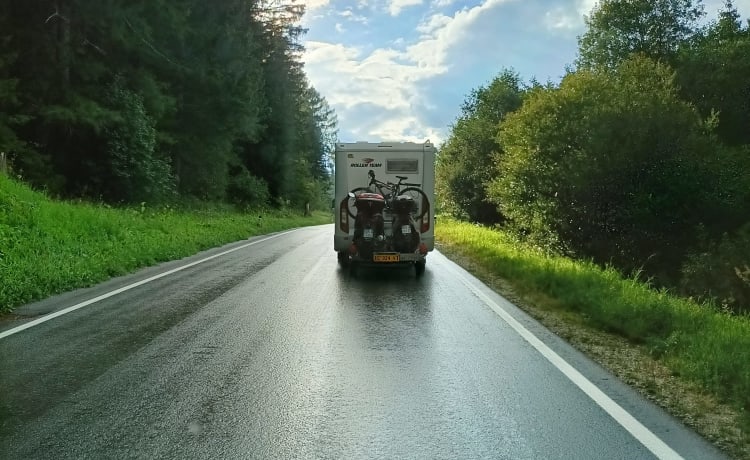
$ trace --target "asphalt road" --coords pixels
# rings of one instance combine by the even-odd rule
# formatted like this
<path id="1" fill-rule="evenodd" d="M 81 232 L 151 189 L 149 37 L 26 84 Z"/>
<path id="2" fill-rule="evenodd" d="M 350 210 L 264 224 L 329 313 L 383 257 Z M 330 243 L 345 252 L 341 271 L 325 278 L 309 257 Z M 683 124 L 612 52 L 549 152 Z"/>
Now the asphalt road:
<path id="1" fill-rule="evenodd" d="M 567 345 L 440 254 L 431 252 L 424 277 L 416 280 L 413 270 L 362 270 L 355 279 L 337 267 L 331 226 L 320 226 L 241 242 L 21 308 L 22 319 L 0 324 L 0 459 L 196 458 L 201 459 L 262 458 L 427 458 L 570 459 L 723 458 L 712 447 Z M 16 328 L 40 318 L 44 321 L 20 331 Z M 76 308 L 44 322 L 52 314 L 68 307 Z"/>

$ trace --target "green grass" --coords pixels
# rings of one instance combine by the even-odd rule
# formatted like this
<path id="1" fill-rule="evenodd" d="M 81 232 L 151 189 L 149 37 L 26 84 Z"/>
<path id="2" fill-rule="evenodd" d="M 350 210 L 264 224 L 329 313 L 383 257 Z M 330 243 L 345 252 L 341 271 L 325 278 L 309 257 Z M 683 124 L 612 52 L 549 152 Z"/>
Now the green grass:
<path id="1" fill-rule="evenodd" d="M 332 222 L 330 213 L 318 212 L 308 217 L 285 211 L 255 211 L 251 213 L 241 213 L 228 209 L 183 211 L 167 208 L 152 209 L 145 205 L 130 209 L 115 209 L 102 205 L 53 201 L 21 184 L 0 175 L 0 313 L 11 311 L 14 307 L 58 293 L 95 284 L 111 277 L 128 273 L 145 266 L 194 254 L 202 250 L 253 236 L 291 228 Z"/>
<path id="2" fill-rule="evenodd" d="M 586 318 L 592 325 L 627 338 L 633 342 L 645 345 L 676 374 L 697 383 L 724 401 L 733 405 L 749 419 L 750 412 L 750 317 L 729 316 L 710 306 L 675 296 L 665 291 L 659 291 L 640 281 L 626 278 L 612 268 L 603 269 L 592 263 L 580 262 L 557 256 L 552 256 L 533 248 L 526 247 L 501 232 L 442 217 L 435 229 L 438 241 L 474 261 L 482 267 L 510 282 L 520 296 L 547 303 L 543 307 L 575 312 Z"/>

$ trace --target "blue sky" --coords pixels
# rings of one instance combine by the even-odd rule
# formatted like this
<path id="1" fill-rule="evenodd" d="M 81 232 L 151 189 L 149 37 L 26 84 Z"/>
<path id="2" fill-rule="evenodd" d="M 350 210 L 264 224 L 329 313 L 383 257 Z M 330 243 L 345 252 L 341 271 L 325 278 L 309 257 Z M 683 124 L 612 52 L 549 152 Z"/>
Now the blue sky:
<path id="1" fill-rule="evenodd" d="M 422 141 L 429 139 L 437 143 L 445 140 L 467 94 L 474 88 L 486 84 L 506 67 L 515 70 L 523 80 L 558 81 L 576 57 L 578 36 L 584 32 L 584 15 L 589 13 L 597 0 L 308 0 L 303 26 L 308 28 L 303 59 L 310 82 L 328 101 L 338 115 L 340 141 Z M 708 18 L 715 18 L 723 0 L 704 0 Z M 745 19 L 750 13 L 750 0 L 735 0 L 735 5 Z"/>

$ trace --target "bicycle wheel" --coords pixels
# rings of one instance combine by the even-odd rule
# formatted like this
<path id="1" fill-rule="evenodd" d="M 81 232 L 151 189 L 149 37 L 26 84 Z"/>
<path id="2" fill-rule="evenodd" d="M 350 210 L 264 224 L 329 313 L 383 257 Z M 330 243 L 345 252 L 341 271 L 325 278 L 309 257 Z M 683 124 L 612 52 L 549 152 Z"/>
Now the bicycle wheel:
<path id="1" fill-rule="evenodd" d="M 351 197 L 348 197 L 347 208 L 348 215 L 352 218 L 356 218 L 356 213 L 355 198 Z M 349 192 L 356 195 L 363 192 L 371 192 L 370 188 L 366 187 L 358 187 Z"/>
<path id="2" fill-rule="evenodd" d="M 405 195 L 411 197 L 415 204 L 417 205 L 417 209 L 415 213 L 415 220 L 420 220 L 428 212 L 430 207 L 429 201 L 427 196 L 420 188 L 412 187 L 408 187 L 400 191 L 399 195 Z"/>

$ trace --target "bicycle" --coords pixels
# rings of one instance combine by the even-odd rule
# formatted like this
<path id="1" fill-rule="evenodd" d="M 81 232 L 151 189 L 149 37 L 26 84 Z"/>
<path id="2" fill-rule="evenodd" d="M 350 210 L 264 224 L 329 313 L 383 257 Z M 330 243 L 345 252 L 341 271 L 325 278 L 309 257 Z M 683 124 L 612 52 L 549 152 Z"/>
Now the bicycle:
<path id="1" fill-rule="evenodd" d="M 372 193 L 374 187 L 383 197 L 385 201 L 385 209 L 391 213 L 395 213 L 394 206 L 394 202 L 398 196 L 407 196 L 411 198 L 416 206 L 415 215 L 415 220 L 420 220 L 429 209 L 429 202 L 427 196 L 421 189 L 421 184 L 403 182 L 409 178 L 405 176 L 396 176 L 398 183 L 384 182 L 376 179 L 374 171 L 370 170 L 368 174 L 370 181 L 367 187 L 358 187 L 352 190 L 349 194 L 349 199 L 347 210 L 350 217 L 355 218 L 357 214 L 352 211 L 356 210 L 356 196 L 360 193 Z M 403 190 L 400 187 L 405 186 Z"/>

